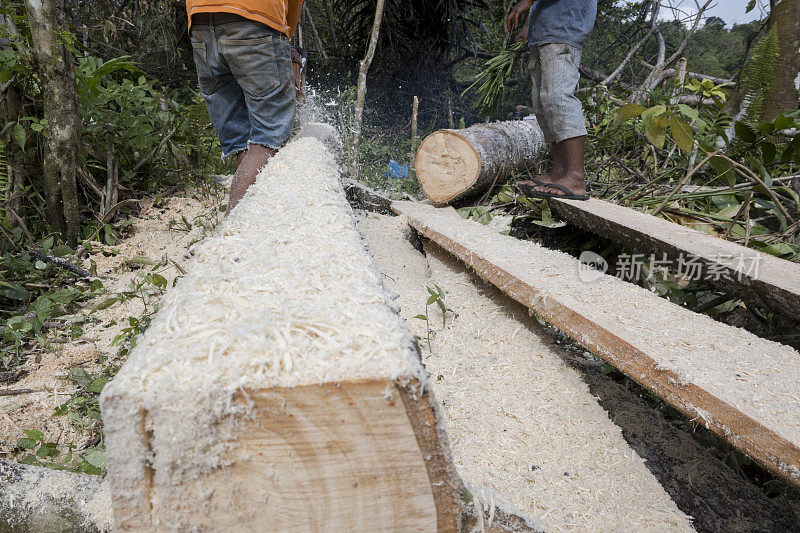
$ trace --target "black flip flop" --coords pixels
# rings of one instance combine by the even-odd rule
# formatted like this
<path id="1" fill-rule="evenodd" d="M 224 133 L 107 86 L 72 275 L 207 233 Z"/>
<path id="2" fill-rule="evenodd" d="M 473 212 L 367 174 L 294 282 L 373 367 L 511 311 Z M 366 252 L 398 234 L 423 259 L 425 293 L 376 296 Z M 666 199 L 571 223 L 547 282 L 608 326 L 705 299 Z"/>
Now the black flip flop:
<path id="1" fill-rule="evenodd" d="M 555 183 L 541 183 L 536 185 L 540 187 L 550 187 L 558 189 L 565 194 L 543 192 L 535 190 L 531 185 L 517 185 L 517 187 L 526 197 L 541 198 L 554 198 L 580 200 L 589 200 L 589 195 L 579 195 L 561 184 Z M 530 180 L 536 182 L 540 180 L 534 180 Z"/>

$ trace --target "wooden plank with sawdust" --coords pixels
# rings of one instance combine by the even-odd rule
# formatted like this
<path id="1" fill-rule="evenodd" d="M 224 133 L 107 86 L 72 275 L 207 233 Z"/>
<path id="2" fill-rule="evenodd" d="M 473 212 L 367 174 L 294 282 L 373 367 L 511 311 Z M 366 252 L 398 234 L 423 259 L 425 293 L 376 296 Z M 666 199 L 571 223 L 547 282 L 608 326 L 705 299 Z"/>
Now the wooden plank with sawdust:
<path id="1" fill-rule="evenodd" d="M 441 209 L 420 203 L 395 202 L 392 209 L 405 216 L 412 227 L 463 261 L 479 275 L 681 411 L 691 419 L 700 422 L 762 465 L 795 485 L 800 486 L 800 355 L 787 346 L 766 340 L 675 305 L 646 290 L 613 277 L 593 271 L 585 282 L 579 275 L 579 262 L 569 255 L 499 234 L 475 222 L 464 220 L 451 208 Z"/>
<path id="2" fill-rule="evenodd" d="M 551 199 L 550 203 L 554 211 L 567 222 L 614 241 L 624 244 L 644 253 L 655 253 L 659 259 L 665 255 L 670 264 L 677 265 L 682 261 L 687 265 L 691 260 L 701 264 L 704 272 L 703 278 L 724 291 L 737 296 L 754 305 L 769 308 L 795 320 L 800 312 L 800 264 L 778 258 L 705 233 L 622 206 L 597 199 L 586 201 Z"/>
<path id="3" fill-rule="evenodd" d="M 231 215 L 197 249 L 187 275 L 165 296 L 164 303 L 119 373 L 104 389 L 101 402 L 105 428 L 115 531 L 218 530 L 327 531 L 460 531 L 462 517 L 461 484 L 452 461 L 444 425 L 421 362 L 416 341 L 394 309 L 358 233 L 331 154 L 317 141 L 303 137 L 289 144 L 276 155 Z"/>

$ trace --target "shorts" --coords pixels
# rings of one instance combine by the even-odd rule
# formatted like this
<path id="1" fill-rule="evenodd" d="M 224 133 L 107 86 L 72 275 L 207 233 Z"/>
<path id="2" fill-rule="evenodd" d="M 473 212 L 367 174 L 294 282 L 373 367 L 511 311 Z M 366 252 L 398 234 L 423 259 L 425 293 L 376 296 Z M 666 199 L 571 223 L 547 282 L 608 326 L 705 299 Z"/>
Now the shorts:
<path id="1" fill-rule="evenodd" d="M 546 143 L 556 143 L 571 138 L 585 136 L 587 132 L 581 103 L 575 94 L 580 77 L 579 68 L 582 52 L 580 48 L 569 44 L 544 44 L 530 48 L 529 64 L 532 80 L 532 94 L 533 110 L 542 129 Z"/>
<path id="2" fill-rule="evenodd" d="M 291 134 L 295 108 L 295 91 L 289 41 L 287 37 L 266 25 L 227 13 L 206 13 L 192 24 L 191 39 L 200 90 L 206 102 L 208 112 L 222 146 L 223 157 L 245 150 L 251 143 L 277 149 L 287 142 Z"/>

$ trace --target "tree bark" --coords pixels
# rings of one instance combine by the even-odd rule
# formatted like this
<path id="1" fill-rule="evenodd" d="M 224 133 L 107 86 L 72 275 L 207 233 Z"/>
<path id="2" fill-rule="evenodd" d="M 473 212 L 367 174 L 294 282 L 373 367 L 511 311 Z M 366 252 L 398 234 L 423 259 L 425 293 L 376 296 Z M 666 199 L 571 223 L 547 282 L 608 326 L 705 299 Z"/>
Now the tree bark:
<path id="1" fill-rule="evenodd" d="M 442 130 L 432 133 L 422 142 L 415 159 L 416 174 L 424 193 L 434 204 L 441 205 L 484 191 L 493 185 L 502 182 L 515 171 L 522 171 L 536 163 L 546 145 L 542 131 L 536 120 L 522 120 L 475 125 L 463 130 Z"/>
<path id="2" fill-rule="evenodd" d="M 798 89 L 800 89 L 800 0 L 770 0 L 771 8 L 769 26 L 776 29 L 778 36 L 780 58 L 778 62 L 778 67 L 774 70 L 772 85 L 765 98 L 763 114 L 763 120 L 772 120 L 781 113 L 798 109 Z"/>
<path id="3" fill-rule="evenodd" d="M 367 73 L 372 63 L 377 45 L 384 8 L 385 0 L 378 0 L 368 48 L 365 57 L 360 63 L 357 90 L 357 97 L 354 108 L 354 116 L 353 133 L 350 163 L 350 169 L 351 177 L 357 179 L 359 172 L 359 153 L 361 137 L 361 132 L 366 92 Z"/>
<path id="4" fill-rule="evenodd" d="M 76 184 L 77 152 L 77 95 L 72 54 L 66 48 L 58 32 L 66 28 L 64 5 L 63 0 L 25 0 L 32 40 L 32 46 L 38 65 L 38 73 L 42 81 L 44 117 L 48 121 L 46 129 L 47 135 L 44 142 L 43 174 L 49 223 L 54 231 L 61 233 L 66 242 L 72 244 L 76 242 L 80 223 Z"/>

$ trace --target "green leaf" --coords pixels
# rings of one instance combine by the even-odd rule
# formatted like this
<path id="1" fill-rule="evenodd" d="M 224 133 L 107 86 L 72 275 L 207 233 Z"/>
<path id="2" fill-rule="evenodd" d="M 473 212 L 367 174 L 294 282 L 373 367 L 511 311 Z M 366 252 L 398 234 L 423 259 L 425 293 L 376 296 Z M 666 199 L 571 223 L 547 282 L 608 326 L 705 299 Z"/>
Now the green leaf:
<path id="1" fill-rule="evenodd" d="M 27 133 L 22 125 L 18 121 L 14 127 L 13 132 L 13 136 L 15 140 L 24 152 L 27 138 Z"/>
<path id="2" fill-rule="evenodd" d="M 105 453 L 101 450 L 93 448 L 86 451 L 83 455 L 84 460 L 90 464 L 98 468 L 104 468 L 106 465 L 106 457 Z"/>
<path id="3" fill-rule="evenodd" d="M 445 297 L 445 293 L 441 287 L 434 283 L 434 287 L 435 287 L 438 294 L 441 298 L 443 298 Z"/>
<path id="4" fill-rule="evenodd" d="M 757 136 L 756 132 L 753 127 L 746 123 L 742 121 L 737 121 L 734 125 L 734 129 L 736 134 L 742 141 L 750 143 L 757 141 Z"/>
<path id="5" fill-rule="evenodd" d="M 105 385 L 108 383 L 109 379 L 108 377 L 101 377 L 94 380 L 91 384 L 87 390 L 90 392 L 101 393 Z"/>
<path id="6" fill-rule="evenodd" d="M 796 192 L 790 187 L 785 186 L 781 186 L 776 188 L 776 190 L 792 198 L 796 205 L 800 205 L 800 195 Z"/>
<path id="7" fill-rule="evenodd" d="M 38 430 L 23 430 L 26 435 L 31 439 L 33 439 L 37 441 L 42 441 L 44 438 L 44 433 Z"/>
<path id="8" fill-rule="evenodd" d="M 112 297 L 105 300 L 93 308 L 92 312 L 103 310 L 110 307 L 119 301 L 119 297 Z"/>
<path id="9" fill-rule="evenodd" d="M 766 122 L 758 125 L 758 129 L 766 135 L 768 135 L 772 134 L 775 130 L 776 129 L 774 124 L 770 122 Z"/>
<path id="10" fill-rule="evenodd" d="M 678 104 L 677 108 L 679 112 L 688 118 L 695 120 L 699 119 L 699 111 L 685 104 Z"/>
<path id="11" fill-rule="evenodd" d="M 421 320 L 428 320 L 428 318 L 427 316 L 423 314 L 420 314 L 413 317 L 413 318 Z"/>
<path id="12" fill-rule="evenodd" d="M 716 173 L 718 178 L 723 178 L 729 186 L 733 186 L 736 182 L 736 177 L 731 164 L 728 160 L 718 156 L 714 156 L 709 161 L 709 163 Z"/>
<path id="13" fill-rule="evenodd" d="M 69 374 L 71 379 L 80 385 L 86 387 L 90 386 L 93 380 L 89 375 L 87 371 L 80 367 L 77 367 L 70 369 Z"/>
<path id="14" fill-rule="evenodd" d="M 647 124 L 645 131 L 646 136 L 651 143 L 658 149 L 663 149 L 666 137 L 666 131 L 668 124 L 668 119 L 665 117 L 653 117 Z"/>
<path id="15" fill-rule="evenodd" d="M 36 459 L 35 455 L 31 454 L 27 454 L 20 462 L 23 464 L 30 465 L 34 465 L 38 464 L 38 460 Z"/>
<path id="16" fill-rule="evenodd" d="M 748 13 L 752 11 L 756 6 L 756 0 L 749 0 L 749 1 L 746 7 L 746 11 L 744 12 Z"/>
<path id="17" fill-rule="evenodd" d="M 437 295 L 433 295 L 429 297 L 426 303 L 426 305 L 430 305 L 437 301 L 439 298 L 439 296 Z"/>
<path id="18" fill-rule="evenodd" d="M 776 131 L 780 131 L 788 128 L 794 124 L 794 120 L 788 117 L 784 114 L 780 114 L 773 120 L 774 127 Z"/>
<path id="19" fill-rule="evenodd" d="M 158 274 L 153 274 L 152 277 L 152 283 L 157 287 L 162 289 L 166 288 L 168 283 L 166 279 L 162 275 Z"/>
<path id="20" fill-rule="evenodd" d="M 614 122 L 612 123 L 612 127 L 615 127 L 633 118 L 640 116 L 645 111 L 645 107 L 637 104 L 629 103 L 617 110 Z"/>
<path id="21" fill-rule="evenodd" d="M 642 119 L 645 121 L 649 120 L 654 117 L 659 117 L 665 113 L 667 109 L 666 104 L 659 104 L 649 108 L 645 110 L 642 114 Z"/>
<path id="22" fill-rule="evenodd" d="M 24 449 L 34 449 L 37 445 L 38 441 L 34 439 L 30 438 L 21 438 L 17 440 L 17 447 Z"/>
<path id="23" fill-rule="evenodd" d="M 0 281 L 0 293 L 7 298 L 22 301 L 27 301 L 31 294 L 23 287 L 15 283 Z"/>
<path id="24" fill-rule="evenodd" d="M 48 457 L 53 457 L 58 455 L 59 451 L 56 443 L 44 443 L 38 448 L 36 455 L 41 458 Z"/>
<path id="25" fill-rule="evenodd" d="M 77 469 L 90 475 L 98 475 L 98 476 L 102 474 L 102 469 L 92 464 L 85 460 L 78 464 Z"/>
<path id="26" fill-rule="evenodd" d="M 775 144 L 770 142 L 764 141 L 760 145 L 762 152 L 764 163 L 766 165 L 770 165 L 775 159 L 777 155 L 777 148 Z"/>
<path id="27" fill-rule="evenodd" d="M 670 128 L 673 138 L 680 149 L 686 153 L 691 153 L 694 145 L 694 138 L 692 129 L 687 123 L 673 115 L 670 121 Z"/>

